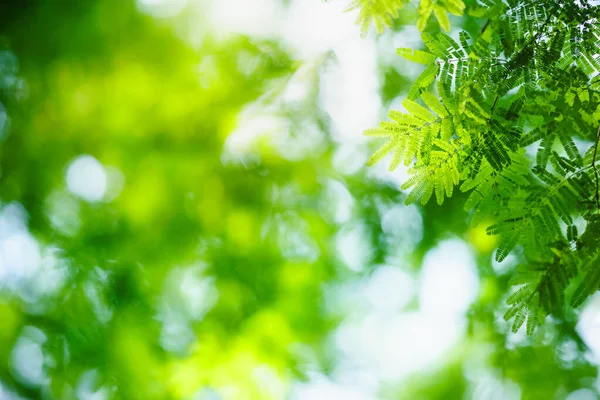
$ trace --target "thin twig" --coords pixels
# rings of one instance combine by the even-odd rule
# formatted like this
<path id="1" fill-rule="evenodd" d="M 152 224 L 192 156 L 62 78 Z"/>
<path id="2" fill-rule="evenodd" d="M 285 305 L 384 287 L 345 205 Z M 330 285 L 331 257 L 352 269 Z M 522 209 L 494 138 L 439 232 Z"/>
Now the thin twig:
<path id="1" fill-rule="evenodd" d="M 596 157 L 598 149 L 598 144 L 600 140 L 600 128 L 599 126 L 596 139 L 593 156 L 591 165 L 594 170 L 596 180 L 596 184 L 595 199 L 598 206 L 600 209 L 600 192 L 599 188 L 600 184 L 599 179 L 599 174 L 596 165 Z"/>

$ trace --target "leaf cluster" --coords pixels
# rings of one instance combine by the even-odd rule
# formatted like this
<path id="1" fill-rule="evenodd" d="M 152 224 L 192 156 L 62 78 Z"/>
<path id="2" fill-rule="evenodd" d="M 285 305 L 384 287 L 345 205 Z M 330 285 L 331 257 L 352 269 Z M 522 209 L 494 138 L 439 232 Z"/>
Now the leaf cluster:
<path id="1" fill-rule="evenodd" d="M 358 10 L 359 14 L 357 18 L 357 22 L 361 27 L 362 36 L 365 36 L 372 23 L 375 27 L 377 32 L 382 33 L 386 27 L 391 27 L 394 19 L 398 17 L 398 12 L 408 4 L 411 0 L 352 0 L 346 11 Z M 466 6 L 463 0 L 420 0 L 417 10 L 419 15 L 417 23 L 419 30 L 423 31 L 432 15 L 435 17 L 439 24 L 445 31 L 449 31 L 451 27 L 449 13 L 460 17 L 465 10 Z"/>
<path id="2" fill-rule="evenodd" d="M 502 237 L 494 258 L 501 263 L 514 249 L 525 262 L 515 276 L 515 292 L 508 300 L 507 319 L 514 319 L 513 327 L 518 330 L 527 320 L 527 331 L 531 334 L 549 313 L 560 318 L 568 303 L 575 308 L 600 287 L 600 257 L 594 238 L 598 236 L 600 213 L 599 177 L 597 168 L 600 112 L 600 7 L 588 1 L 564 2 L 509 0 L 482 0 L 464 11 L 471 16 L 485 19 L 482 30 L 473 38 L 464 31 L 453 37 L 443 33 L 422 33 L 423 49 L 399 48 L 398 54 L 410 61 L 425 65 L 403 103 L 406 112 L 391 111 L 390 119 L 365 134 L 388 139 L 369 161 L 372 165 L 392 152 L 391 171 L 403 163 L 411 175 L 401 188 L 409 191 L 406 202 L 420 201 L 425 205 L 434 194 L 439 205 L 458 190 L 469 194 L 463 208 L 471 214 L 473 224 L 491 220 L 496 222 L 487 228 L 487 233 Z"/>

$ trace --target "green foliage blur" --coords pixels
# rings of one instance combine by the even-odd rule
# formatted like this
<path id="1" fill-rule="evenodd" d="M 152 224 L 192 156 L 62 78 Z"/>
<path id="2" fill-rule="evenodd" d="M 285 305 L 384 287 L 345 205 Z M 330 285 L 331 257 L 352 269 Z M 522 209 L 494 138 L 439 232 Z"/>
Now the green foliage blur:
<path id="1" fill-rule="evenodd" d="M 0 381 L 0 399 L 444 399 L 565 398 L 574 391 L 597 397 L 597 369 L 588 347 L 571 326 L 549 325 L 530 338 L 514 335 L 500 317 L 508 286 L 508 273 L 491 265 L 496 240 L 468 226 L 459 195 L 444 207 L 396 208 L 405 197 L 396 184 L 377 177 L 366 168 L 340 173 L 340 142 L 331 135 L 333 122 L 320 101 L 324 73 L 337 64 L 336 54 L 325 52 L 312 59 L 301 59 L 277 39 L 237 35 L 220 37 L 203 14 L 191 8 L 174 18 L 154 18 L 130 0 L 64 1 L 19 0 L 0 2 Z M 477 289 L 453 345 L 420 369 L 396 350 L 388 363 L 378 364 L 366 392 L 358 392 L 352 381 L 335 379 L 346 356 L 336 340 L 350 320 L 360 327 L 369 323 L 361 288 L 383 270 L 410 277 L 408 286 L 390 288 L 389 298 L 406 294 L 408 300 L 376 317 L 391 322 L 406 314 L 397 328 L 416 340 L 416 357 L 428 352 L 442 334 L 435 322 L 450 318 L 443 309 L 428 316 L 431 325 L 420 323 L 423 294 L 415 294 L 425 277 L 419 274 L 433 248 L 448 240 L 459 240 L 473 256 Z M 407 90 L 412 78 L 395 60 L 378 64 L 383 108 Z M 306 92 L 298 99 L 286 100 L 286 91 L 300 80 Z M 389 33 L 373 41 L 379 53 L 390 47 Z M 253 120 L 258 140 L 247 141 L 242 133 Z M 414 24 L 409 11 L 393 30 L 403 35 L 404 25 Z M 404 336 L 383 339 L 386 323 L 380 324 L 383 344 L 402 342 Z M 397 365 L 406 365 L 406 374 L 385 374 Z M 378 339 L 376 334 L 370 343 L 359 343 L 367 355 Z M 450 302 L 461 292 L 440 293 Z M 199 29 L 201 41 L 185 39 Z"/>

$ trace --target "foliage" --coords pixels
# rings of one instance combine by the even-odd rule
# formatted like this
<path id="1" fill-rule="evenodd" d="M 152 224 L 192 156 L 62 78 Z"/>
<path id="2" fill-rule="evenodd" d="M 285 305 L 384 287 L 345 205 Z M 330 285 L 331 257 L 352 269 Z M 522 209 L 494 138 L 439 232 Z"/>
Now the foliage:
<path id="1" fill-rule="evenodd" d="M 518 247 L 527 261 L 515 276 L 515 292 L 509 298 L 505 319 L 514 318 L 513 330 L 518 330 L 527 320 L 527 332 L 531 334 L 549 313 L 561 318 L 568 302 L 575 308 L 600 287 L 600 253 L 593 239 L 598 236 L 600 202 L 597 171 L 600 110 L 600 41 L 599 6 L 587 1 L 567 2 L 486 0 L 470 6 L 465 13 L 486 21 L 473 37 L 463 30 L 455 39 L 443 33 L 422 33 L 424 50 L 400 48 L 397 53 L 410 61 L 426 65 L 402 103 L 407 112 L 391 111 L 391 122 L 383 122 L 378 128 L 367 131 L 367 135 L 386 137 L 387 141 L 369 160 L 370 166 L 392 152 L 391 171 L 404 162 L 412 176 L 401 187 L 411 191 L 405 201 L 427 203 L 434 193 L 440 205 L 457 190 L 470 194 L 463 207 L 471 214 L 473 224 L 491 220 L 497 222 L 487 228 L 487 233 L 502 237 L 495 258 L 499 263 Z"/>
<path id="2" fill-rule="evenodd" d="M 348 11 L 359 10 L 359 15 L 356 22 L 360 24 L 362 35 L 365 36 L 372 22 L 377 32 L 382 33 L 386 26 L 391 27 L 393 20 L 399 16 L 397 12 L 410 2 L 410 0 L 353 0 L 347 9 Z M 442 28 L 446 31 L 450 30 L 450 22 L 448 13 L 458 16 L 462 15 L 466 6 L 462 0 L 420 0 L 418 7 L 418 18 L 417 25 L 420 31 L 424 30 L 432 14 L 433 14 Z"/>
<path id="3" fill-rule="evenodd" d="M 359 10 L 359 14 L 357 18 L 357 23 L 361 25 L 361 30 L 363 37 L 367 33 L 371 23 L 373 23 L 377 32 L 382 33 L 386 27 L 390 27 L 394 19 L 398 17 L 398 11 L 404 7 L 409 2 L 406 0 L 353 0 L 351 4 L 348 6 L 347 11 Z"/>
<path id="4" fill-rule="evenodd" d="M 347 50 L 363 49 L 358 32 L 340 47 L 337 31 L 328 32 L 333 51 L 300 62 L 296 39 L 288 37 L 300 24 L 323 35 L 327 20 L 306 24 L 308 5 L 318 12 L 321 0 L 268 1 L 275 16 L 285 8 L 286 32 L 267 38 L 262 28 L 255 35 L 231 33 L 262 13 L 243 12 L 224 24 L 222 0 L 175 2 L 120 0 L 67 1 L 65 8 L 44 0 L 8 0 L 0 3 L 0 399 L 253 399 L 374 398 L 383 399 L 514 398 L 515 390 L 525 399 L 563 398 L 575 390 L 595 390 L 597 371 L 572 327 L 575 312 L 552 311 L 561 321 L 543 326 L 543 334 L 524 338 L 508 333 L 496 317 L 510 290 L 508 274 L 499 272 L 490 255 L 499 238 L 485 234 L 497 206 L 485 196 L 494 189 L 505 199 L 513 189 L 523 196 L 527 186 L 539 185 L 538 198 L 552 188 L 530 170 L 535 162 L 527 153 L 509 152 L 500 175 L 483 155 L 479 170 L 470 175 L 463 169 L 463 140 L 455 132 L 461 106 L 476 114 L 476 105 L 460 105 L 457 92 L 427 91 L 442 71 L 434 65 L 410 93 L 404 112 L 395 112 L 389 126 L 405 148 L 393 161 L 419 169 L 414 159 L 429 157 L 415 177 L 422 193 L 444 204 L 403 207 L 395 178 L 382 168 L 360 169 L 367 150 L 354 125 L 354 137 L 339 138 L 340 123 L 355 117 L 334 112 L 349 105 L 361 122 L 365 116 L 355 107 L 378 65 L 389 88 L 383 102 L 410 91 L 411 71 L 369 54 L 346 58 Z M 526 325 L 541 292 L 552 292 L 546 307 L 558 309 L 564 298 L 580 303 L 597 280 L 593 258 L 551 281 L 546 272 L 598 247 L 598 220 L 581 209 L 590 222 L 586 225 L 572 213 L 566 239 L 547 245 L 551 254 L 531 265 L 516 252 L 521 265 L 513 280 L 525 289 L 510 300 L 514 315 Z M 463 246 L 473 283 L 478 285 L 459 311 L 448 298 L 464 284 L 441 273 L 464 264 L 435 265 L 430 256 L 446 238 Z M 568 186 L 589 185 L 562 144 L 566 139 L 556 132 L 555 145 L 545 161 L 549 174 L 561 177 L 554 167 L 572 171 Z M 463 26 L 474 38 L 489 9 L 465 0 L 469 17 L 452 19 L 453 29 Z M 333 107 L 326 98 L 330 86 L 351 69 L 353 80 Z M 429 66 L 439 57 L 424 49 L 400 52 Z M 468 226 L 461 208 L 469 195 L 473 214 L 478 226 Z M 386 40 L 372 40 L 378 55 L 388 54 Z M 403 24 L 415 15 L 408 4 L 398 16 Z M 569 192 L 555 191 L 570 210 Z M 435 37 L 435 19 L 429 17 L 426 30 Z M 442 165 L 442 175 L 425 167 L 433 162 Z M 238 0 L 226 3 L 248 8 L 252 2 Z M 590 165 L 591 153 L 581 155 L 581 165 Z M 585 111 L 576 91 L 572 103 Z M 510 108 L 503 97 L 496 108 Z M 405 34 L 401 23 L 390 28 Z M 354 392 L 354 384 L 371 392 Z M 564 281 L 572 282 L 562 296 Z"/>
<path id="5" fill-rule="evenodd" d="M 327 330 L 328 319 L 318 313 L 321 282 L 332 273 L 325 251 L 316 246 L 333 234 L 321 218 L 319 195 L 323 192 L 311 159 L 285 164 L 275 152 L 263 150 L 261 166 L 222 162 L 223 143 L 242 108 L 295 72 L 292 62 L 276 42 L 236 37 L 219 44 L 208 40 L 193 49 L 164 26 L 137 12 L 132 2 L 108 0 L 57 8 L 43 1 L 31 5 L 36 11 L 0 6 L 1 30 L 9 37 L 10 51 L 0 50 L 1 99 L 10 116 L 10 128 L 0 148 L 0 398 L 63 399 L 88 398 L 125 399 L 174 399 L 212 397 L 213 390 L 227 384 L 230 398 L 278 399 L 295 370 L 289 347 L 294 343 L 314 344 Z M 108 173 L 108 197 L 89 202 L 73 193 L 67 185 L 68 167 L 84 153 L 97 159 Z M 273 192 L 286 185 L 295 198 L 313 198 L 305 207 L 274 199 Z M 277 390 L 264 394 L 262 385 L 252 377 L 262 370 Z M 270 219 L 278 221 L 278 231 L 261 240 L 264 227 Z M 23 346 L 33 348 L 33 360 L 18 352 Z M 17 83 L 27 84 L 27 96 L 18 97 Z M 319 114 L 304 106 L 302 117 Z"/>

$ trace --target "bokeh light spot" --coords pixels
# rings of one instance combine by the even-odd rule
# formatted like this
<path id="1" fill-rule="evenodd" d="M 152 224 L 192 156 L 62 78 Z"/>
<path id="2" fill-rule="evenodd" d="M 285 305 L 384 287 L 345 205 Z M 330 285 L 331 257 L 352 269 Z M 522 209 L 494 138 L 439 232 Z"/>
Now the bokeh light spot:
<path id="1" fill-rule="evenodd" d="M 398 311 L 410 301 L 414 293 L 414 283 L 412 278 L 405 272 L 398 268 L 387 266 L 378 266 L 369 280 L 366 286 L 365 292 L 368 299 L 378 310 L 388 312 L 394 312 Z"/>
<path id="2" fill-rule="evenodd" d="M 5 109 L 2 103 L 0 101 L 0 139 L 4 138 L 6 134 L 9 121 L 9 119 Z"/>
<path id="3" fill-rule="evenodd" d="M 72 161 L 68 167 L 66 176 L 67 186 L 72 193 L 84 200 L 90 202 L 97 202 L 102 200 L 106 192 L 107 186 L 107 174 L 103 166 L 94 157 L 87 155 L 81 155 Z"/>
<path id="4" fill-rule="evenodd" d="M 426 255 L 423 261 L 419 298 L 421 309 L 442 314 L 463 315 L 478 295 L 479 283 L 474 257 L 466 243 L 458 239 L 450 239 L 439 244 Z"/>
<path id="5" fill-rule="evenodd" d="M 46 373 L 44 365 L 44 354 L 42 350 L 42 345 L 46 340 L 46 335 L 40 330 L 30 326 L 26 326 L 21 335 L 15 344 L 11 353 L 12 367 L 13 372 L 18 379 L 24 383 L 33 386 L 40 386 L 46 378 Z"/>

